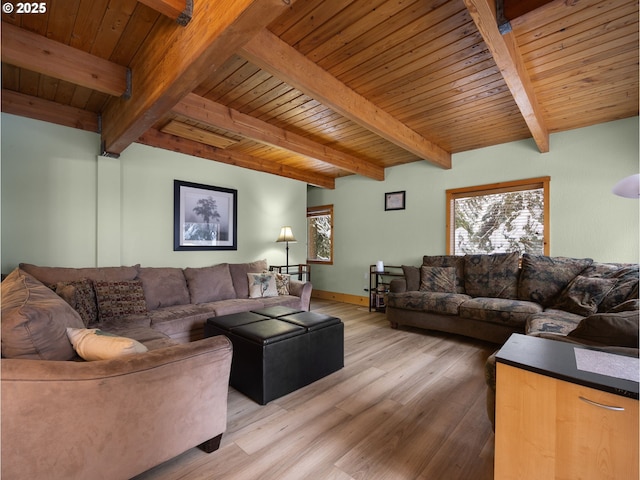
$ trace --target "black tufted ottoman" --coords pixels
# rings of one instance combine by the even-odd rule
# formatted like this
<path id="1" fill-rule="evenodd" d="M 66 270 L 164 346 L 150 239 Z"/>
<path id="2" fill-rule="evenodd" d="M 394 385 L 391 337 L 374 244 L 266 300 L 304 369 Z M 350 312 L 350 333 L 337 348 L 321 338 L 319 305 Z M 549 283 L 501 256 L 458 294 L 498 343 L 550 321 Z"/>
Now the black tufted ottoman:
<path id="1" fill-rule="evenodd" d="M 262 405 L 298 389 L 338 370 L 344 366 L 344 325 L 339 318 L 312 312 L 296 312 L 296 310 L 270 307 L 271 308 L 210 318 L 205 325 L 205 336 L 226 335 L 232 342 L 234 351 L 231 370 L 230 385 Z"/>

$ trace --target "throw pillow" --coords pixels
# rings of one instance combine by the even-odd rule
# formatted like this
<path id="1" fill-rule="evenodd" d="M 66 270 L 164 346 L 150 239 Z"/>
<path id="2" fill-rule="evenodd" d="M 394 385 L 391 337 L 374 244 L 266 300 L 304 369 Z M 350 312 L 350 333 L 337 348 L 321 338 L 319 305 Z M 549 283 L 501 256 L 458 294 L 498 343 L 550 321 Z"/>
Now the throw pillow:
<path id="1" fill-rule="evenodd" d="M 420 288 L 420 282 L 421 272 L 420 267 L 410 266 L 403 265 L 402 268 L 406 283 L 406 291 L 418 291 Z"/>
<path id="2" fill-rule="evenodd" d="M 275 275 L 271 273 L 247 273 L 249 288 L 249 294 L 250 298 L 257 298 L 278 296 Z"/>
<path id="3" fill-rule="evenodd" d="M 83 328 L 83 322 L 78 313 L 51 289 L 20 269 L 16 269 L 5 278 L 0 289 L 1 323 L 1 354 L 3 358 L 17 358 L 43 360 L 72 360 L 76 355 L 66 335 L 66 327 Z"/>
<path id="4" fill-rule="evenodd" d="M 169 267 L 145 267 L 140 269 L 137 279 L 142 282 L 147 310 L 154 310 L 163 307 L 190 304 L 190 298 L 185 277 L 182 269 Z"/>
<path id="5" fill-rule="evenodd" d="M 76 280 L 78 281 L 59 282 L 51 286 L 52 290 L 65 300 L 73 309 L 77 311 L 82 319 L 85 326 L 89 326 L 98 322 L 98 311 L 95 292 L 92 281 L 88 279 Z"/>
<path id="6" fill-rule="evenodd" d="M 94 286 L 98 308 L 99 319 L 101 322 L 119 318 L 126 316 L 144 314 L 148 312 L 141 280 L 133 280 L 131 281 L 95 281 Z"/>
<path id="7" fill-rule="evenodd" d="M 135 340 L 129 338 L 116 336 L 102 331 L 98 329 L 83 329 L 67 328 L 67 335 L 75 350 L 79 356 L 88 361 L 103 360 L 139 353 L 143 353 L 148 351 L 147 347 Z"/>
<path id="8" fill-rule="evenodd" d="M 448 293 L 456 293 L 456 269 L 453 267 L 431 267 L 422 265 L 421 272 L 420 291 L 424 291 Z"/>
<path id="9" fill-rule="evenodd" d="M 594 314 L 582 320 L 576 328 L 566 336 L 603 345 L 625 347 L 637 348 L 639 340 L 639 316 L 638 311 L 626 311 L 617 313 Z"/>
<path id="10" fill-rule="evenodd" d="M 425 255 L 423 258 L 423 265 L 433 267 L 454 267 L 456 271 L 456 293 L 465 293 L 464 284 L 464 271 L 465 261 L 464 256 L 446 255 L 439 255 L 431 256 Z"/>
<path id="11" fill-rule="evenodd" d="M 518 286 L 518 299 L 537 303 L 545 307 L 553 305 L 557 297 L 576 276 L 593 263 L 592 259 L 581 259 L 565 257 L 554 257 L 538 255 L 532 255 L 525 253 L 522 257 L 522 266 Z"/>
<path id="12" fill-rule="evenodd" d="M 600 303 L 616 284 L 616 280 L 596 277 L 591 277 L 577 276 L 567 287 L 561 294 L 553 308 L 559 309 L 580 315 L 587 316 L 597 312 Z"/>
<path id="13" fill-rule="evenodd" d="M 517 295 L 517 290 L 519 270 L 519 252 L 510 253 L 465 255 L 464 277 L 465 281 L 465 293 L 474 297 L 482 297 L 515 299 Z"/>
<path id="14" fill-rule="evenodd" d="M 273 272 L 265 270 L 263 273 L 271 274 L 275 275 L 276 287 L 278 295 L 289 295 L 290 293 L 289 287 L 291 275 L 289 274 L 285 274 L 278 272 Z"/>

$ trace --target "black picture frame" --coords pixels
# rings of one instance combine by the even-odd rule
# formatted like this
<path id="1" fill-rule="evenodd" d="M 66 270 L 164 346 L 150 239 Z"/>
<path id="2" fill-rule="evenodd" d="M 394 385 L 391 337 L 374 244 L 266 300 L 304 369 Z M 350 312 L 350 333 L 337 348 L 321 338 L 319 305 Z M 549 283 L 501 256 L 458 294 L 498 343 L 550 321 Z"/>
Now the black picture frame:
<path id="1" fill-rule="evenodd" d="M 395 192 L 391 192 L 385 193 L 385 211 L 396 210 L 405 210 L 406 195 L 406 191 L 397 191 Z"/>
<path id="2" fill-rule="evenodd" d="M 237 250 L 237 190 L 177 180 L 174 180 L 174 251 L 231 250 Z"/>

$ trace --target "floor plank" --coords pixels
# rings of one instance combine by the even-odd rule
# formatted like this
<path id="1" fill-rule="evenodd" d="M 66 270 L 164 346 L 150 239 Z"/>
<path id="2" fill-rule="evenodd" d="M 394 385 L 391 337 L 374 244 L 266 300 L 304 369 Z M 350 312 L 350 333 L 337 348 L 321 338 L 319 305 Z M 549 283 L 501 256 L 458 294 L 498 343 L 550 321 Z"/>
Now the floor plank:
<path id="1" fill-rule="evenodd" d="M 218 451 L 208 455 L 197 449 L 193 449 L 136 477 L 136 480 L 291 480 L 310 479 L 343 480 L 449 480 L 460 479 L 489 480 L 493 478 L 493 433 L 485 409 L 484 361 L 498 347 L 493 344 L 457 336 L 413 329 L 391 329 L 384 315 L 358 306 L 323 300 L 313 300 L 312 310 L 340 317 L 345 325 L 345 368 L 291 394 L 261 406 L 233 389 L 229 393 L 227 430 Z"/>

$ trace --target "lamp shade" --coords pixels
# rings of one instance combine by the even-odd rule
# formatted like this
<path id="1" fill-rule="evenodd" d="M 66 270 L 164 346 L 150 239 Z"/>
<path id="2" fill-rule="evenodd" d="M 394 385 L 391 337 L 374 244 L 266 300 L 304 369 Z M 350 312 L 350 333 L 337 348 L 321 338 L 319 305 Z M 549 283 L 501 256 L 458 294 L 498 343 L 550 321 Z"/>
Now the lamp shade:
<path id="1" fill-rule="evenodd" d="M 296 240 L 292 232 L 292 230 L 290 226 L 283 226 L 281 229 L 279 236 L 276 241 L 277 242 L 296 242 Z"/>
<path id="2" fill-rule="evenodd" d="M 624 178 L 618 182 L 616 184 L 612 189 L 612 193 L 622 197 L 636 199 L 640 198 L 640 174 L 636 174 Z"/>

